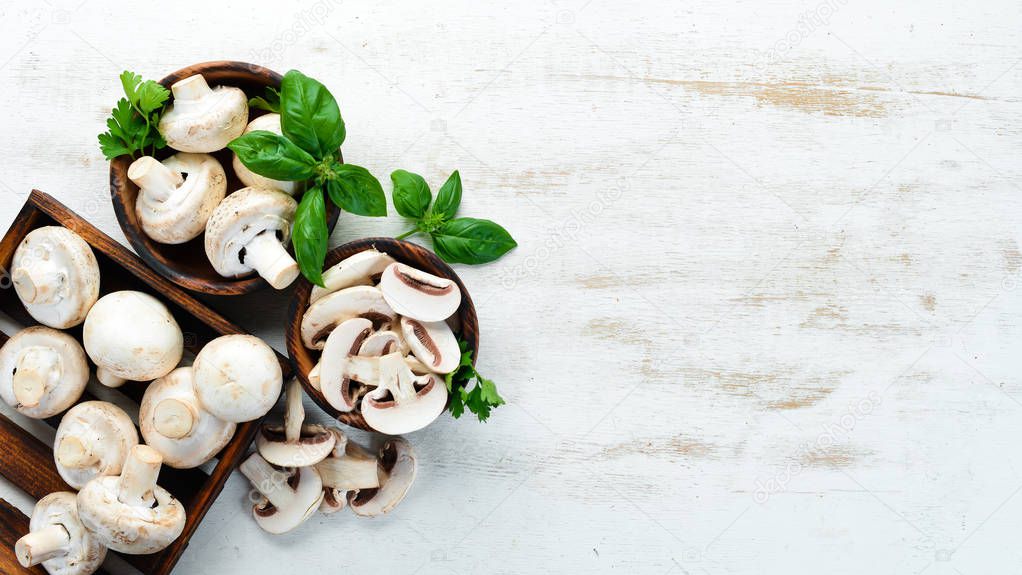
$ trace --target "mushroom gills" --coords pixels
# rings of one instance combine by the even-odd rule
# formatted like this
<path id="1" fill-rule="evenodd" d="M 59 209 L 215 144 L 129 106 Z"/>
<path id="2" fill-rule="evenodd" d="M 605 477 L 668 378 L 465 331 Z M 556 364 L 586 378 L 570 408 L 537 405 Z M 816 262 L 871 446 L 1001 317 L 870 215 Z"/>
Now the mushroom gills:
<path id="1" fill-rule="evenodd" d="M 375 327 L 381 327 L 385 324 L 396 322 L 397 314 L 387 303 L 379 289 L 371 286 L 354 286 L 337 291 L 323 297 L 311 305 L 304 313 L 301 324 L 301 336 L 304 345 L 311 349 L 323 349 L 326 339 L 334 328 L 349 319 L 356 318 L 365 318 L 371 320 Z"/>
<path id="2" fill-rule="evenodd" d="M 457 339 L 449 325 L 445 321 L 431 322 L 423 322 L 407 317 L 401 317 L 401 332 L 411 351 L 425 366 L 435 373 L 445 374 L 455 370 L 460 363 L 461 352 Z"/>
<path id="3" fill-rule="evenodd" d="M 460 288 L 453 280 L 433 275 L 404 264 L 396 262 L 387 267 L 381 277 L 379 287 L 390 306 L 400 315 L 426 322 L 435 322 L 445 320 L 456 312 L 462 300 Z"/>

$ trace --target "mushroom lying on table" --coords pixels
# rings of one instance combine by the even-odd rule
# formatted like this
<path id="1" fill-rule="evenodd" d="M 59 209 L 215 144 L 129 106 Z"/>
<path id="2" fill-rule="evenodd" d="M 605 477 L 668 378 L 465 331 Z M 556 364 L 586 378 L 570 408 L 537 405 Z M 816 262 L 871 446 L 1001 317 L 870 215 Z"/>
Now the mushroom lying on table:
<path id="1" fill-rule="evenodd" d="M 202 75 L 192 75 L 171 85 L 173 99 L 160 119 L 158 130 L 171 148 L 184 152 L 209 153 L 225 148 L 229 142 L 242 134 L 248 122 L 248 103 L 246 94 L 239 88 L 224 86 L 210 87 Z"/>
<path id="2" fill-rule="evenodd" d="M 16 293 L 30 315 L 42 324 L 57 329 L 66 329 L 82 323 L 99 295 L 100 274 L 97 261 L 90 247 L 80 236 L 68 229 L 57 226 L 48 226 L 35 229 L 28 233 L 15 251 L 11 266 L 11 276 Z"/>
<path id="3" fill-rule="evenodd" d="M 237 423 L 253 420 L 263 416 L 273 407 L 279 397 L 283 383 L 282 371 L 276 355 L 271 348 L 256 336 L 235 334 L 218 337 L 204 346 L 197 355 L 193 363 L 193 382 L 195 393 L 204 409 L 221 420 Z"/>
<path id="4" fill-rule="evenodd" d="M 48 327 L 34 326 L 22 330 L 9 339 L 0 350 L 0 398 L 25 416 L 36 418 L 47 418 L 66 410 L 81 397 L 89 378 L 89 369 L 82 346 L 71 336 Z"/>
<path id="5" fill-rule="evenodd" d="M 336 437 L 326 426 L 311 424 L 303 424 L 305 413 L 302 403 L 302 391 L 301 384 L 296 378 L 288 383 L 285 396 L 286 406 L 284 425 L 263 423 L 256 439 L 257 449 L 266 461 L 279 467 L 305 467 L 319 462 L 329 455 L 334 446 Z"/>
<path id="6" fill-rule="evenodd" d="M 389 512 L 404 498 L 415 478 L 417 469 L 415 455 L 409 443 L 401 438 L 390 438 L 381 447 L 378 456 L 374 456 L 358 445 L 350 441 L 338 430 L 332 430 L 338 437 L 333 453 L 315 466 L 322 480 L 325 495 L 320 510 L 325 513 L 333 513 L 343 508 L 346 500 L 350 502 L 352 510 L 359 516 L 374 516 Z"/>
<path id="7" fill-rule="evenodd" d="M 311 516 L 319 508 L 324 496 L 320 475 L 313 466 L 294 469 L 276 469 L 258 453 L 254 453 L 240 465 L 239 470 L 251 482 L 253 487 L 261 496 L 253 506 L 253 515 L 258 525 L 267 532 L 275 534 L 285 533 L 295 528 Z"/>
<path id="8" fill-rule="evenodd" d="M 97 539 L 112 550 L 128 554 L 145 554 L 154 553 L 167 547 L 182 533 L 185 523 L 184 507 L 164 489 L 156 484 L 162 461 L 160 454 L 149 446 L 137 445 L 132 448 L 121 475 L 94 478 L 77 495 L 79 515 L 84 526 L 94 533 Z"/>
<path id="9" fill-rule="evenodd" d="M 299 182 L 274 180 L 254 173 L 241 162 L 237 154 L 233 154 L 232 166 L 237 177 L 246 187 L 255 187 L 276 190 L 294 196 Z M 271 132 L 282 136 L 281 119 L 279 114 L 273 113 L 267 113 L 251 121 L 243 132 L 247 133 L 258 130 Z"/>
<path id="10" fill-rule="evenodd" d="M 105 559 L 107 548 L 82 524 L 78 513 L 76 495 L 70 492 L 56 492 L 43 497 L 35 505 L 30 523 L 30 533 L 20 538 L 15 545 L 15 554 L 20 564 L 26 568 L 40 564 L 52 575 L 89 575 L 97 571 Z"/>
<path id="11" fill-rule="evenodd" d="M 214 209 L 223 199 L 226 193 L 226 175 L 220 164 L 212 155 L 180 152 L 161 162 L 150 156 L 144 156 L 134 161 L 129 168 L 126 176 L 141 188 L 134 206 L 143 230 L 151 239 L 164 244 L 181 244 L 199 236 L 205 229 L 206 224 Z"/>
<path id="12" fill-rule="evenodd" d="M 299 272 L 298 265 L 285 248 L 289 241 L 291 228 L 297 207 L 297 201 L 280 191 L 248 187 L 230 194 L 221 202 L 207 222 L 205 240 L 205 252 L 211 264 L 220 275 L 228 278 L 245 276 L 255 271 L 275 289 L 283 289 L 295 280 Z"/>
<path id="13" fill-rule="evenodd" d="M 111 403 L 99 401 L 88 401 L 76 405 L 63 416 L 57 429 L 54 444 L 54 457 L 57 471 L 67 484 L 76 489 L 80 489 L 97 476 L 115 476 L 120 474 L 131 448 L 139 443 L 138 434 L 131 419 L 122 409 Z"/>
<path id="14" fill-rule="evenodd" d="M 137 291 L 120 291 L 110 293 L 99 299 L 90 311 L 83 328 L 83 342 L 88 355 L 97 366 L 97 379 L 107 387 L 118 387 L 128 381 L 149 381 L 167 374 L 180 362 L 183 352 L 183 336 L 179 326 L 165 305 L 151 295 Z"/>
<path id="15" fill-rule="evenodd" d="M 201 465 L 215 456 L 233 438 L 237 424 L 219 419 L 203 407 L 196 396 L 193 384 L 193 367 L 180 367 L 151 383 L 146 390 L 139 408 L 139 424 L 144 441 L 160 453 L 166 465 L 175 468 L 192 468 Z"/>

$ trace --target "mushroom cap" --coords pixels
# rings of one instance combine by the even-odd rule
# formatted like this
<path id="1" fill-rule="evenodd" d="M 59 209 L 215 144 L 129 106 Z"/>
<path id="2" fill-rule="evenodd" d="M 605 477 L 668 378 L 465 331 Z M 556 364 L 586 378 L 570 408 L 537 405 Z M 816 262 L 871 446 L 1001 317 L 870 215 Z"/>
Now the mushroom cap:
<path id="1" fill-rule="evenodd" d="M 81 397 L 89 378 L 89 368 L 83 348 L 72 336 L 44 326 L 34 326 L 22 330 L 9 339 L 0 349 L 0 398 L 25 416 L 35 418 L 47 418 L 66 410 Z"/>
<path id="2" fill-rule="evenodd" d="M 236 277 L 245 275 L 255 271 L 243 261 L 245 247 L 259 234 L 265 231 L 273 231 L 281 243 L 287 246 L 297 207 L 295 199 L 279 191 L 250 187 L 228 194 L 214 211 L 206 224 L 205 247 L 206 255 L 216 271 L 224 277 Z"/>
<path id="3" fill-rule="evenodd" d="M 415 479 L 417 472 L 417 462 L 410 444 L 403 438 L 395 437 L 387 440 L 380 450 L 379 462 L 381 482 L 381 487 L 349 492 L 348 498 L 352 511 L 358 516 L 375 516 L 389 512 L 402 501 Z"/>
<path id="4" fill-rule="evenodd" d="M 54 444 L 54 457 L 57 471 L 67 484 L 79 490 L 96 476 L 115 476 L 120 474 L 131 448 L 139 443 L 138 434 L 131 419 L 122 409 L 111 403 L 100 401 L 87 401 L 76 405 L 63 416 L 57 429 Z"/>
<path id="5" fill-rule="evenodd" d="M 164 549 L 182 533 L 185 523 L 185 509 L 167 490 L 157 485 L 152 488 L 152 495 L 155 501 L 153 506 L 136 506 L 121 502 L 118 496 L 121 478 L 117 476 L 104 476 L 93 479 L 78 494 L 77 499 L 80 518 L 85 527 L 93 532 L 97 538 L 113 551 L 129 554 L 150 554 Z"/>
<path id="6" fill-rule="evenodd" d="M 280 534 L 290 531 L 308 519 L 321 505 L 324 495 L 321 478 L 315 468 L 310 466 L 296 469 L 274 470 L 273 475 L 279 475 L 267 481 L 282 481 L 282 485 L 265 485 L 260 487 L 279 490 L 286 493 L 287 506 L 277 507 L 264 495 L 253 507 L 253 515 L 258 525 L 264 530 L 273 534 Z M 241 466 L 242 472 L 251 479 L 255 474 L 251 469 L 256 468 L 272 469 L 258 453 L 253 453 Z"/>
<path id="7" fill-rule="evenodd" d="M 366 318 L 356 317 L 345 321 L 336 327 L 327 338 L 321 357 L 319 375 L 319 389 L 328 403 L 339 411 L 348 412 L 354 409 L 358 398 L 357 388 L 362 387 L 349 377 L 349 358 L 357 354 L 362 346 L 363 342 L 372 332 L 372 322 Z M 375 380 L 361 383 L 376 384 Z"/>
<path id="8" fill-rule="evenodd" d="M 158 128 L 169 146 L 176 150 L 195 153 L 209 153 L 225 148 L 229 142 L 242 134 L 248 122 L 248 108 L 247 97 L 241 89 L 235 87 L 219 86 L 211 89 L 200 74 L 180 80 L 170 87 L 174 97 L 160 119 Z"/>
<path id="9" fill-rule="evenodd" d="M 380 252 L 375 249 L 368 249 L 352 255 L 324 271 L 322 277 L 324 286 L 313 285 L 309 299 L 310 304 L 329 294 L 339 290 L 358 285 L 371 285 L 386 268 L 395 261 L 390 255 Z"/>
<path id="10" fill-rule="evenodd" d="M 142 186 L 134 207 L 144 232 L 155 241 L 167 244 L 180 244 L 199 236 L 205 229 L 206 223 L 216 207 L 223 199 L 226 193 L 227 181 L 224 169 L 214 156 L 181 152 L 171 156 L 162 162 L 167 169 L 184 176 L 183 182 L 172 191 L 168 197 L 162 200 Z M 128 169 L 128 177 L 134 180 L 133 171 L 142 162 L 156 162 L 153 158 L 143 157 L 133 163 Z"/>
<path id="11" fill-rule="evenodd" d="M 269 463 L 281 467 L 305 467 L 313 465 L 326 457 L 334 449 L 335 437 L 326 426 L 315 424 L 302 424 L 300 439 L 295 442 L 287 442 L 284 426 L 279 424 L 263 424 L 256 438 L 257 450 Z"/>
<path id="12" fill-rule="evenodd" d="M 16 293 L 30 315 L 41 324 L 58 329 L 70 328 L 83 322 L 99 295 L 100 274 L 97 261 L 91 247 L 75 232 L 59 226 L 44 226 L 29 232 L 16 249 L 11 266 L 11 276 Z"/>
<path id="13" fill-rule="evenodd" d="M 303 315 L 300 331 L 304 345 L 311 349 L 322 349 L 329 334 L 334 328 L 349 319 L 360 317 L 368 319 L 378 326 L 395 322 L 398 316 L 387 303 L 379 289 L 371 286 L 353 286 L 332 293 L 323 297 L 310 305 Z"/>
<path id="14" fill-rule="evenodd" d="M 76 498 L 76 494 L 69 492 L 54 492 L 40 499 L 36 504 L 30 522 L 30 532 L 41 531 L 50 526 L 59 525 L 68 533 L 68 543 L 64 553 L 42 562 L 42 566 L 52 575 L 89 575 L 98 570 L 105 558 L 107 549 L 82 523 L 79 517 Z M 19 540 L 14 549 L 23 565 L 31 554 L 23 545 L 23 540 Z"/>
<path id="15" fill-rule="evenodd" d="M 233 154 L 232 164 L 236 176 L 245 186 L 272 189 L 293 196 L 298 188 L 298 182 L 274 180 L 254 173 L 241 162 L 237 154 Z M 244 131 L 246 134 L 255 130 L 268 131 L 282 136 L 281 119 L 280 114 L 268 113 L 252 120 Z"/>
<path id="16" fill-rule="evenodd" d="M 283 384 L 282 370 L 275 354 L 269 346 L 255 336 L 235 334 L 218 337 L 204 346 L 197 355 L 193 363 L 193 376 L 195 392 L 202 406 L 213 415 L 223 420 L 238 423 L 253 420 L 263 416 L 272 408 L 280 395 Z"/>
<path id="17" fill-rule="evenodd" d="M 414 356 L 419 360 L 429 369 L 435 373 L 445 374 L 457 369 L 460 363 L 461 352 L 457 339 L 449 325 L 445 321 L 431 322 L 424 322 L 402 316 L 400 324 L 403 336 Z"/>
<path id="18" fill-rule="evenodd" d="M 219 419 L 203 408 L 196 395 L 193 385 L 193 367 L 180 367 L 152 382 L 147 388 L 140 405 L 139 422 L 142 436 L 147 444 L 155 449 L 163 456 L 164 464 L 174 468 L 191 468 L 199 466 L 214 457 L 232 439 L 237 424 Z M 167 421 L 167 417 L 174 417 L 176 421 Z"/>
<path id="19" fill-rule="evenodd" d="M 460 305 L 462 297 L 457 283 L 450 279 L 430 274 L 401 263 L 395 262 L 386 268 L 381 277 L 379 287 L 390 306 L 400 315 L 426 322 L 443 321 L 455 313 Z"/>
<path id="20" fill-rule="evenodd" d="M 367 424 L 376 431 L 389 435 L 399 435 L 419 430 L 431 423 L 443 412 L 447 404 L 448 394 L 445 383 L 435 374 L 416 376 L 411 371 L 400 353 L 394 353 L 378 358 L 380 374 L 377 387 L 367 393 L 360 403 L 362 415 Z"/>
<path id="21" fill-rule="evenodd" d="M 136 381 L 148 381 L 165 375 L 177 366 L 183 354 L 183 333 L 166 306 L 152 295 L 136 291 L 117 291 L 105 295 L 96 302 L 86 319 L 83 331 L 84 346 L 90 358 L 101 368 L 121 378 Z"/>

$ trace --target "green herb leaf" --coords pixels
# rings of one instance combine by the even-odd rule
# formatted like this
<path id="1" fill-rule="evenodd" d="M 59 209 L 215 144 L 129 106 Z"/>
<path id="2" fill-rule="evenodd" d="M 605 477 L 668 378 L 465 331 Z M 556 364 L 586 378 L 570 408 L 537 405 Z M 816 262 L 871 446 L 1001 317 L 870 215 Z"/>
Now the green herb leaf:
<path id="1" fill-rule="evenodd" d="M 462 184 L 459 171 L 455 170 L 444 184 L 438 191 L 436 200 L 432 208 L 431 212 L 436 215 L 442 220 L 448 220 L 454 217 L 460 205 L 462 194 Z"/>
<path id="2" fill-rule="evenodd" d="M 311 282 L 323 287 L 322 272 L 326 254 L 329 234 L 327 226 L 325 202 L 322 189 L 318 186 L 314 186 L 304 193 L 297 209 L 292 234 L 292 241 L 299 267 L 303 275 Z"/>
<path id="3" fill-rule="evenodd" d="M 255 130 L 239 137 L 229 143 L 228 147 L 237 154 L 241 162 L 254 173 L 276 180 L 289 181 L 305 180 L 313 175 L 316 162 L 314 158 L 287 138 L 265 130 Z"/>
<path id="4" fill-rule="evenodd" d="M 332 167 L 333 176 L 327 183 L 327 189 L 333 202 L 344 210 L 358 215 L 378 217 L 387 215 L 386 198 L 380 183 L 368 170 L 362 167 L 350 164 L 337 164 Z"/>
<path id="5" fill-rule="evenodd" d="M 138 152 L 146 153 L 146 148 L 152 147 L 153 151 L 165 147 L 166 143 L 159 133 L 157 128 L 164 105 L 170 96 L 170 91 L 152 80 L 143 81 L 141 76 L 125 70 L 119 77 L 126 97 L 119 100 L 107 122 L 108 131 L 99 136 L 101 150 L 106 158 L 111 160 L 122 155 L 134 155 Z"/>
<path id="6" fill-rule="evenodd" d="M 475 369 L 472 362 L 472 351 L 468 349 L 468 344 L 464 340 L 458 339 L 459 345 L 462 351 L 461 361 L 458 368 L 444 377 L 449 393 L 450 400 L 449 409 L 453 418 L 459 418 L 464 412 L 466 408 L 477 416 L 478 420 L 482 422 L 486 421 L 494 408 L 504 404 L 505 400 L 500 396 L 493 381 L 482 377 Z M 475 386 L 469 391 L 468 386 L 474 378 L 476 382 Z"/>
<path id="7" fill-rule="evenodd" d="M 435 251 L 441 258 L 450 263 L 477 264 L 487 263 L 496 260 L 518 245 L 504 228 L 489 220 L 464 217 L 448 221 L 442 225 L 432 234 Z"/>
<path id="8" fill-rule="evenodd" d="M 148 80 L 143 82 L 139 85 L 137 90 L 138 100 L 136 104 L 145 116 L 157 110 L 161 109 L 170 97 L 171 92 L 155 81 Z"/>
<path id="9" fill-rule="evenodd" d="M 335 152 L 345 140 L 345 126 L 336 100 L 323 84 L 295 70 L 290 70 L 283 78 L 280 95 L 281 126 L 284 134 L 300 147 L 318 159 L 322 159 Z"/>
<path id="10" fill-rule="evenodd" d="M 428 185 L 420 175 L 399 169 L 391 173 L 391 178 L 393 185 L 392 197 L 395 208 L 399 214 L 407 218 L 420 219 L 425 215 L 432 198 Z"/>
<path id="11" fill-rule="evenodd" d="M 248 104 L 250 108 L 261 109 L 273 113 L 280 113 L 280 92 L 272 87 L 266 87 L 263 97 L 254 97 L 249 99 Z"/>

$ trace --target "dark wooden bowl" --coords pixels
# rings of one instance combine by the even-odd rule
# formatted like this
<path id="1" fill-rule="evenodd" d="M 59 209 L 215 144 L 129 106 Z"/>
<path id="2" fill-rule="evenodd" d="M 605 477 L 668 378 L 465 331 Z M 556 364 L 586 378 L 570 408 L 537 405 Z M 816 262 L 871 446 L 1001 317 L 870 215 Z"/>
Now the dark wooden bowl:
<path id="1" fill-rule="evenodd" d="M 468 343 L 473 352 L 473 362 L 477 361 L 479 346 L 479 327 L 475 308 L 467 288 L 451 267 L 426 248 L 410 242 L 381 237 L 356 240 L 342 245 L 327 253 L 325 266 L 329 267 L 356 253 L 372 248 L 388 254 L 399 262 L 412 266 L 423 271 L 454 280 L 462 292 L 462 302 L 455 315 L 448 321 L 457 335 Z M 309 383 L 308 375 L 319 359 L 320 351 L 306 348 L 301 340 L 301 325 L 302 317 L 309 305 L 312 284 L 303 277 L 297 280 L 289 312 L 290 319 L 285 334 L 286 344 L 294 369 L 294 373 L 299 379 L 306 393 L 326 412 L 344 424 L 365 430 L 372 431 L 359 412 L 342 413 L 333 408 L 325 399 L 322 394 Z"/>
<path id="2" fill-rule="evenodd" d="M 171 245 L 158 243 L 147 236 L 142 229 L 135 210 L 135 202 L 139 189 L 127 176 L 127 170 L 134 158 L 124 155 L 110 162 L 110 190 L 115 213 L 123 232 L 138 255 L 153 269 L 180 286 L 193 291 L 215 295 L 238 295 L 252 292 L 270 286 L 267 282 L 255 274 L 241 278 L 225 278 L 217 273 L 206 257 L 203 235 L 183 244 Z M 252 64 L 230 61 L 214 61 L 190 66 L 172 73 L 159 82 L 167 88 L 181 79 L 201 73 L 210 85 L 228 85 L 241 88 L 249 97 L 262 96 L 266 87 L 280 88 L 282 77 L 274 71 Z M 228 194 L 244 187 L 235 175 L 232 166 L 232 152 L 226 149 L 212 154 L 222 164 L 228 179 Z M 328 229 L 333 231 L 340 210 L 328 200 L 327 205 Z M 161 160 L 176 152 L 165 147 L 155 155 Z M 263 111 L 250 109 L 250 120 L 262 115 Z"/>

